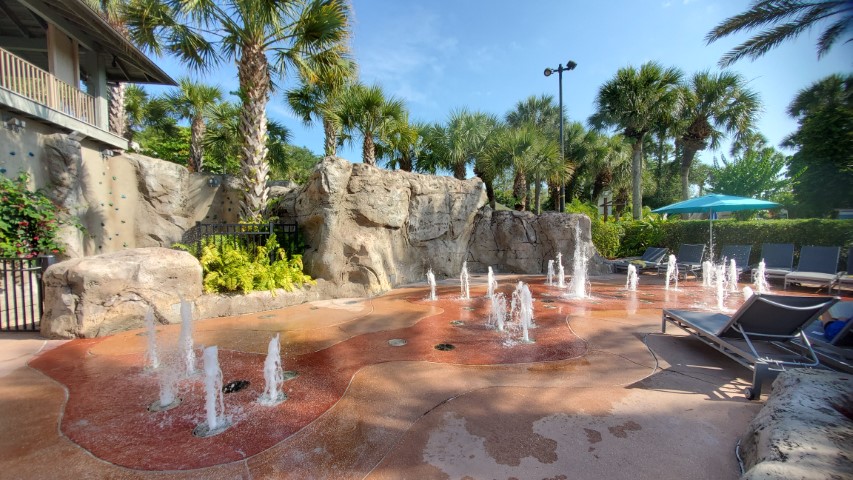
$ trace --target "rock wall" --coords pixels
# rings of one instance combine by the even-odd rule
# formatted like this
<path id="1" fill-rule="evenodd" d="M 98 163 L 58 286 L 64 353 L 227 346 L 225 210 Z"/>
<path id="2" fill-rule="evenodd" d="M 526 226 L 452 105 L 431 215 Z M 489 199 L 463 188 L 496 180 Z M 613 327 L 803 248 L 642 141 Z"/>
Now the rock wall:
<path id="1" fill-rule="evenodd" d="M 309 181 L 296 197 L 293 211 L 310 248 L 304 255 L 305 268 L 313 277 L 325 279 L 339 285 L 358 284 L 366 295 L 381 293 L 400 283 L 423 280 L 429 267 L 438 275 L 457 275 L 467 255 L 467 248 L 477 211 L 487 202 L 480 179 L 461 181 L 450 178 L 384 170 L 364 164 L 352 164 L 340 158 L 326 157 L 314 172 Z"/>
<path id="2" fill-rule="evenodd" d="M 591 242 L 590 219 L 584 215 L 549 212 L 537 215 L 531 212 L 507 211 L 494 211 L 487 207 L 479 212 L 475 220 L 474 230 L 468 249 L 468 265 L 471 270 L 483 272 L 491 265 L 497 272 L 504 273 L 537 274 L 546 273 L 548 260 L 556 258 L 557 253 L 563 253 L 563 262 L 568 272 L 580 241 L 582 254 L 587 258 L 590 275 L 609 273 L 609 268 L 597 254 Z"/>

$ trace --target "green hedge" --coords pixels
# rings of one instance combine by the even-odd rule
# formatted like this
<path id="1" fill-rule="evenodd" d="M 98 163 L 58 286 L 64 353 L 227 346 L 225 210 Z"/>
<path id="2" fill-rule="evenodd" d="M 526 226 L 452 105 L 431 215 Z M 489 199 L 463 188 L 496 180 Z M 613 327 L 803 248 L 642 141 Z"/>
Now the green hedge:
<path id="1" fill-rule="evenodd" d="M 592 241 L 600 255 L 610 258 L 616 256 L 619 250 L 620 244 L 620 239 L 624 234 L 623 228 L 618 224 L 611 222 L 605 222 L 598 220 L 591 220 L 591 231 Z"/>
<path id="2" fill-rule="evenodd" d="M 842 247 L 839 268 L 846 268 L 847 251 L 853 244 L 853 220 L 804 219 L 790 220 L 760 220 L 740 221 L 731 219 L 713 221 L 714 256 L 718 255 L 722 245 L 729 244 L 752 244 L 750 264 L 759 262 L 762 243 L 791 243 L 795 245 L 796 256 L 801 247 L 807 245 L 836 246 Z M 682 243 L 709 243 L 709 220 L 671 220 L 662 221 L 626 222 L 623 226 L 625 234 L 621 240 L 619 256 L 641 255 L 648 246 L 657 246 L 668 247 L 675 252 Z"/>

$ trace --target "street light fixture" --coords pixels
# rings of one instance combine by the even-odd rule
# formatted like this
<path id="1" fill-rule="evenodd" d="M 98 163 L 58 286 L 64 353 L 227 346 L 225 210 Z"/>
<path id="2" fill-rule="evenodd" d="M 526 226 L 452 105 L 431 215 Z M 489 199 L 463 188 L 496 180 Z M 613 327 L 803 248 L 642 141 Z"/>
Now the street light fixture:
<path id="1" fill-rule="evenodd" d="M 565 71 L 572 71 L 577 65 L 574 61 L 569 60 L 564 67 L 561 63 L 556 70 L 549 68 L 544 69 L 544 74 L 547 78 L 556 71 L 558 73 L 559 93 L 559 104 L 560 118 L 559 129 L 561 161 L 565 162 L 564 147 L 564 132 L 562 81 L 562 73 Z M 560 213 L 565 211 L 565 185 L 563 182 L 560 187 L 559 209 Z"/>

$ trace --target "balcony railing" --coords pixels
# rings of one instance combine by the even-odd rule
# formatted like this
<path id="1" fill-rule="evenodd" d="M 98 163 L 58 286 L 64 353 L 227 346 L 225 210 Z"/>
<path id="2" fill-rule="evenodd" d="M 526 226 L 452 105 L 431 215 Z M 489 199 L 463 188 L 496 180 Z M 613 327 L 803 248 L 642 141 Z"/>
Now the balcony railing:
<path id="1" fill-rule="evenodd" d="M 31 100 L 91 125 L 95 125 L 95 98 L 64 82 L 48 72 L 0 48 L 0 87 L 18 94 Z"/>

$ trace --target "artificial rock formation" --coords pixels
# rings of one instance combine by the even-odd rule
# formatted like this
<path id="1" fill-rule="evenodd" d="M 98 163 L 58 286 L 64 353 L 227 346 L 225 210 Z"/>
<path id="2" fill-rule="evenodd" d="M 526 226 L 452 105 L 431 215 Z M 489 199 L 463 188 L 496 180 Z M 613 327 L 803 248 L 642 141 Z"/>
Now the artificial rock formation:
<path id="1" fill-rule="evenodd" d="M 774 382 L 772 394 L 756 417 L 750 422 L 748 430 L 741 440 L 740 449 L 745 471 L 743 480 L 772 479 L 834 479 L 849 478 L 853 468 L 853 377 L 849 374 L 817 369 L 794 369 L 780 374 Z"/>
<path id="2" fill-rule="evenodd" d="M 497 271 L 503 273 L 538 274 L 546 271 L 548 259 L 555 259 L 558 253 L 562 253 L 564 264 L 568 270 L 580 242 L 582 254 L 588 259 L 589 274 L 609 273 L 609 268 L 597 255 L 591 241 L 590 219 L 584 215 L 548 212 L 538 215 L 531 212 L 507 211 L 493 211 L 489 208 L 483 208 L 477 216 L 473 233 L 468 250 L 468 266 L 474 271 L 485 271 L 489 265 Z"/>
<path id="3" fill-rule="evenodd" d="M 381 293 L 400 283 L 423 280 L 429 267 L 438 275 L 457 275 L 465 258 L 476 212 L 487 202 L 480 179 L 461 181 L 450 178 L 384 170 L 364 164 L 352 164 L 340 158 L 327 157 L 318 166 L 296 199 L 293 209 L 309 248 L 304 255 L 306 270 L 316 278 L 322 278 L 339 285 L 354 284 L 360 286 L 367 295 Z"/>
<path id="4" fill-rule="evenodd" d="M 41 324 L 41 334 L 50 338 L 97 337 L 124 330 L 142 327 L 145 314 L 151 308 L 160 323 L 175 323 L 180 321 L 179 300 L 195 301 L 202 294 L 202 269 L 198 261 L 188 252 L 162 248 L 141 248 L 64 261 L 49 267 L 44 274 L 45 304 Z"/>

